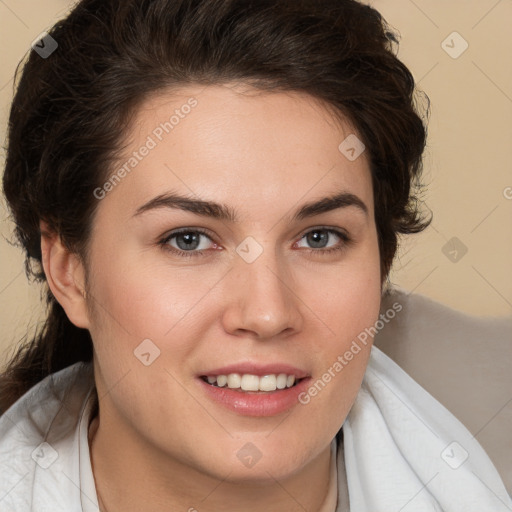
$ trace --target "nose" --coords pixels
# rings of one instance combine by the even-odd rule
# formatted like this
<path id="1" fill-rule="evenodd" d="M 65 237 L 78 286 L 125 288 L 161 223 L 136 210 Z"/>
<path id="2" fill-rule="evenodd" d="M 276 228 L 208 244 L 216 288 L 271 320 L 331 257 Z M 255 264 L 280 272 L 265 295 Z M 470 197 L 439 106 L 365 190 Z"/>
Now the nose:
<path id="1" fill-rule="evenodd" d="M 294 290 L 291 273 L 281 264 L 277 262 L 275 257 L 268 255 L 271 251 L 264 251 L 256 261 L 249 263 L 240 258 L 235 262 L 235 268 L 227 276 L 224 284 L 226 301 L 222 318 L 224 329 L 231 334 L 241 336 L 251 336 L 258 339 L 275 339 L 279 337 L 286 337 L 302 329 L 303 317 L 300 309 L 302 302 Z"/>

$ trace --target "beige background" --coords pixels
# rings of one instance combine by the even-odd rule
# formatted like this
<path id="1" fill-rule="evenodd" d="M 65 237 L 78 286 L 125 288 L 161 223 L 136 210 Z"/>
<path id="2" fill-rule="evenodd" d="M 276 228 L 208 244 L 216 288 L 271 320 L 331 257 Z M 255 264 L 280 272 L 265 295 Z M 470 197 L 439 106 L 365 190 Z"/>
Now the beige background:
<path id="1" fill-rule="evenodd" d="M 428 186 L 424 202 L 434 213 L 434 224 L 421 235 L 411 236 L 404 243 L 392 274 L 392 282 L 408 290 L 423 294 L 468 313 L 487 316 L 510 315 L 512 310 L 512 81 L 510 24 L 512 20 L 512 2 L 508 0 L 376 0 L 371 2 L 402 35 L 399 57 L 409 66 L 422 89 L 429 95 L 432 105 L 424 178 Z M 0 69 L 0 135 L 4 141 L 9 104 L 11 100 L 14 69 L 34 39 L 65 13 L 71 4 L 65 0 L 0 0 L 0 43 L 2 50 L 2 65 Z M 0 363 L 6 359 L 7 349 L 27 331 L 27 325 L 33 326 L 41 314 L 39 288 L 28 284 L 24 274 L 21 252 L 10 244 L 12 227 L 2 198 L 0 205 L 0 319 L 2 330 L 0 341 Z M 441 46 L 444 40 L 451 54 L 457 54 L 463 47 L 463 39 L 469 45 L 466 51 L 454 59 Z M 450 246 L 453 236 L 459 241 Z M 2 149 L 1 158 L 3 163 L 6 154 Z M 455 30 L 460 36 L 450 36 Z M 462 256 L 464 246 L 468 252 Z"/>

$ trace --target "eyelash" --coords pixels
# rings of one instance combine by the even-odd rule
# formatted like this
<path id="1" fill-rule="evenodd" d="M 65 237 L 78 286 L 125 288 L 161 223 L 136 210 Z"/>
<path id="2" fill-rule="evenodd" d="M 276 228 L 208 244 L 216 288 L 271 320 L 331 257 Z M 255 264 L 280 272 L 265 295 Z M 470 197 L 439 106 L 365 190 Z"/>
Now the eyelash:
<path id="1" fill-rule="evenodd" d="M 200 233 L 212 240 L 208 232 L 200 228 L 192 228 L 194 229 L 185 228 L 171 233 L 159 241 L 159 245 L 165 250 L 182 257 L 188 258 L 193 257 L 206 256 L 206 250 L 201 250 L 183 251 L 172 247 L 168 244 L 170 240 L 182 234 L 191 233 Z M 333 253 L 344 250 L 349 245 L 352 243 L 352 239 L 344 232 L 336 229 L 324 227 L 318 227 L 308 231 L 301 236 L 300 241 L 310 233 L 317 231 L 323 231 L 337 235 L 342 241 L 341 245 L 339 245 L 325 249 L 306 249 L 306 252 L 318 254 L 322 256 L 327 256 Z"/>

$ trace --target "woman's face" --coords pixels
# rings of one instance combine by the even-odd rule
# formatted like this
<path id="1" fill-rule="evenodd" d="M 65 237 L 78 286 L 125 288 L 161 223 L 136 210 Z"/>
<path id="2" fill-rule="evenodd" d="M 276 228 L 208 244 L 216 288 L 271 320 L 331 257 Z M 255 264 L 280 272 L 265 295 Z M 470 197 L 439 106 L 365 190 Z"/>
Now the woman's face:
<path id="1" fill-rule="evenodd" d="M 346 417 L 360 387 L 371 346 L 361 344 L 350 360 L 345 357 L 357 336 L 377 320 L 381 293 L 379 256 L 369 164 L 349 123 L 337 124 L 322 105 L 307 95 L 295 93 L 265 93 L 234 86 L 189 87 L 149 98 L 136 113 L 123 155 L 115 165 L 109 182 L 95 191 L 98 207 L 93 226 L 88 265 L 89 328 L 94 342 L 96 379 L 100 400 L 100 428 L 109 429 L 116 439 L 139 444 L 156 463 L 173 462 L 219 479 L 262 480 L 294 474 L 325 452 Z M 302 379 L 296 387 L 259 392 L 215 387 L 204 380 L 230 374 L 229 385 L 273 387 L 292 383 L 283 374 Z"/>

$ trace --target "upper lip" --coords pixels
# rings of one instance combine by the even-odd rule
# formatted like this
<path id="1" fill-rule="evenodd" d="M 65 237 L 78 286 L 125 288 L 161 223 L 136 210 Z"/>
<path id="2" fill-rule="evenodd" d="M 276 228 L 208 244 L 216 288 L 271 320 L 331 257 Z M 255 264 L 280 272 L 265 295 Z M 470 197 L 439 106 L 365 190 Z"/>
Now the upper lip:
<path id="1" fill-rule="evenodd" d="M 233 373 L 254 375 L 262 377 L 263 376 L 273 374 L 281 374 L 294 375 L 297 379 L 306 378 L 309 374 L 303 370 L 291 365 L 282 363 L 261 364 L 250 362 L 242 362 L 208 370 L 201 373 L 200 376 L 209 376 L 228 375 Z"/>

